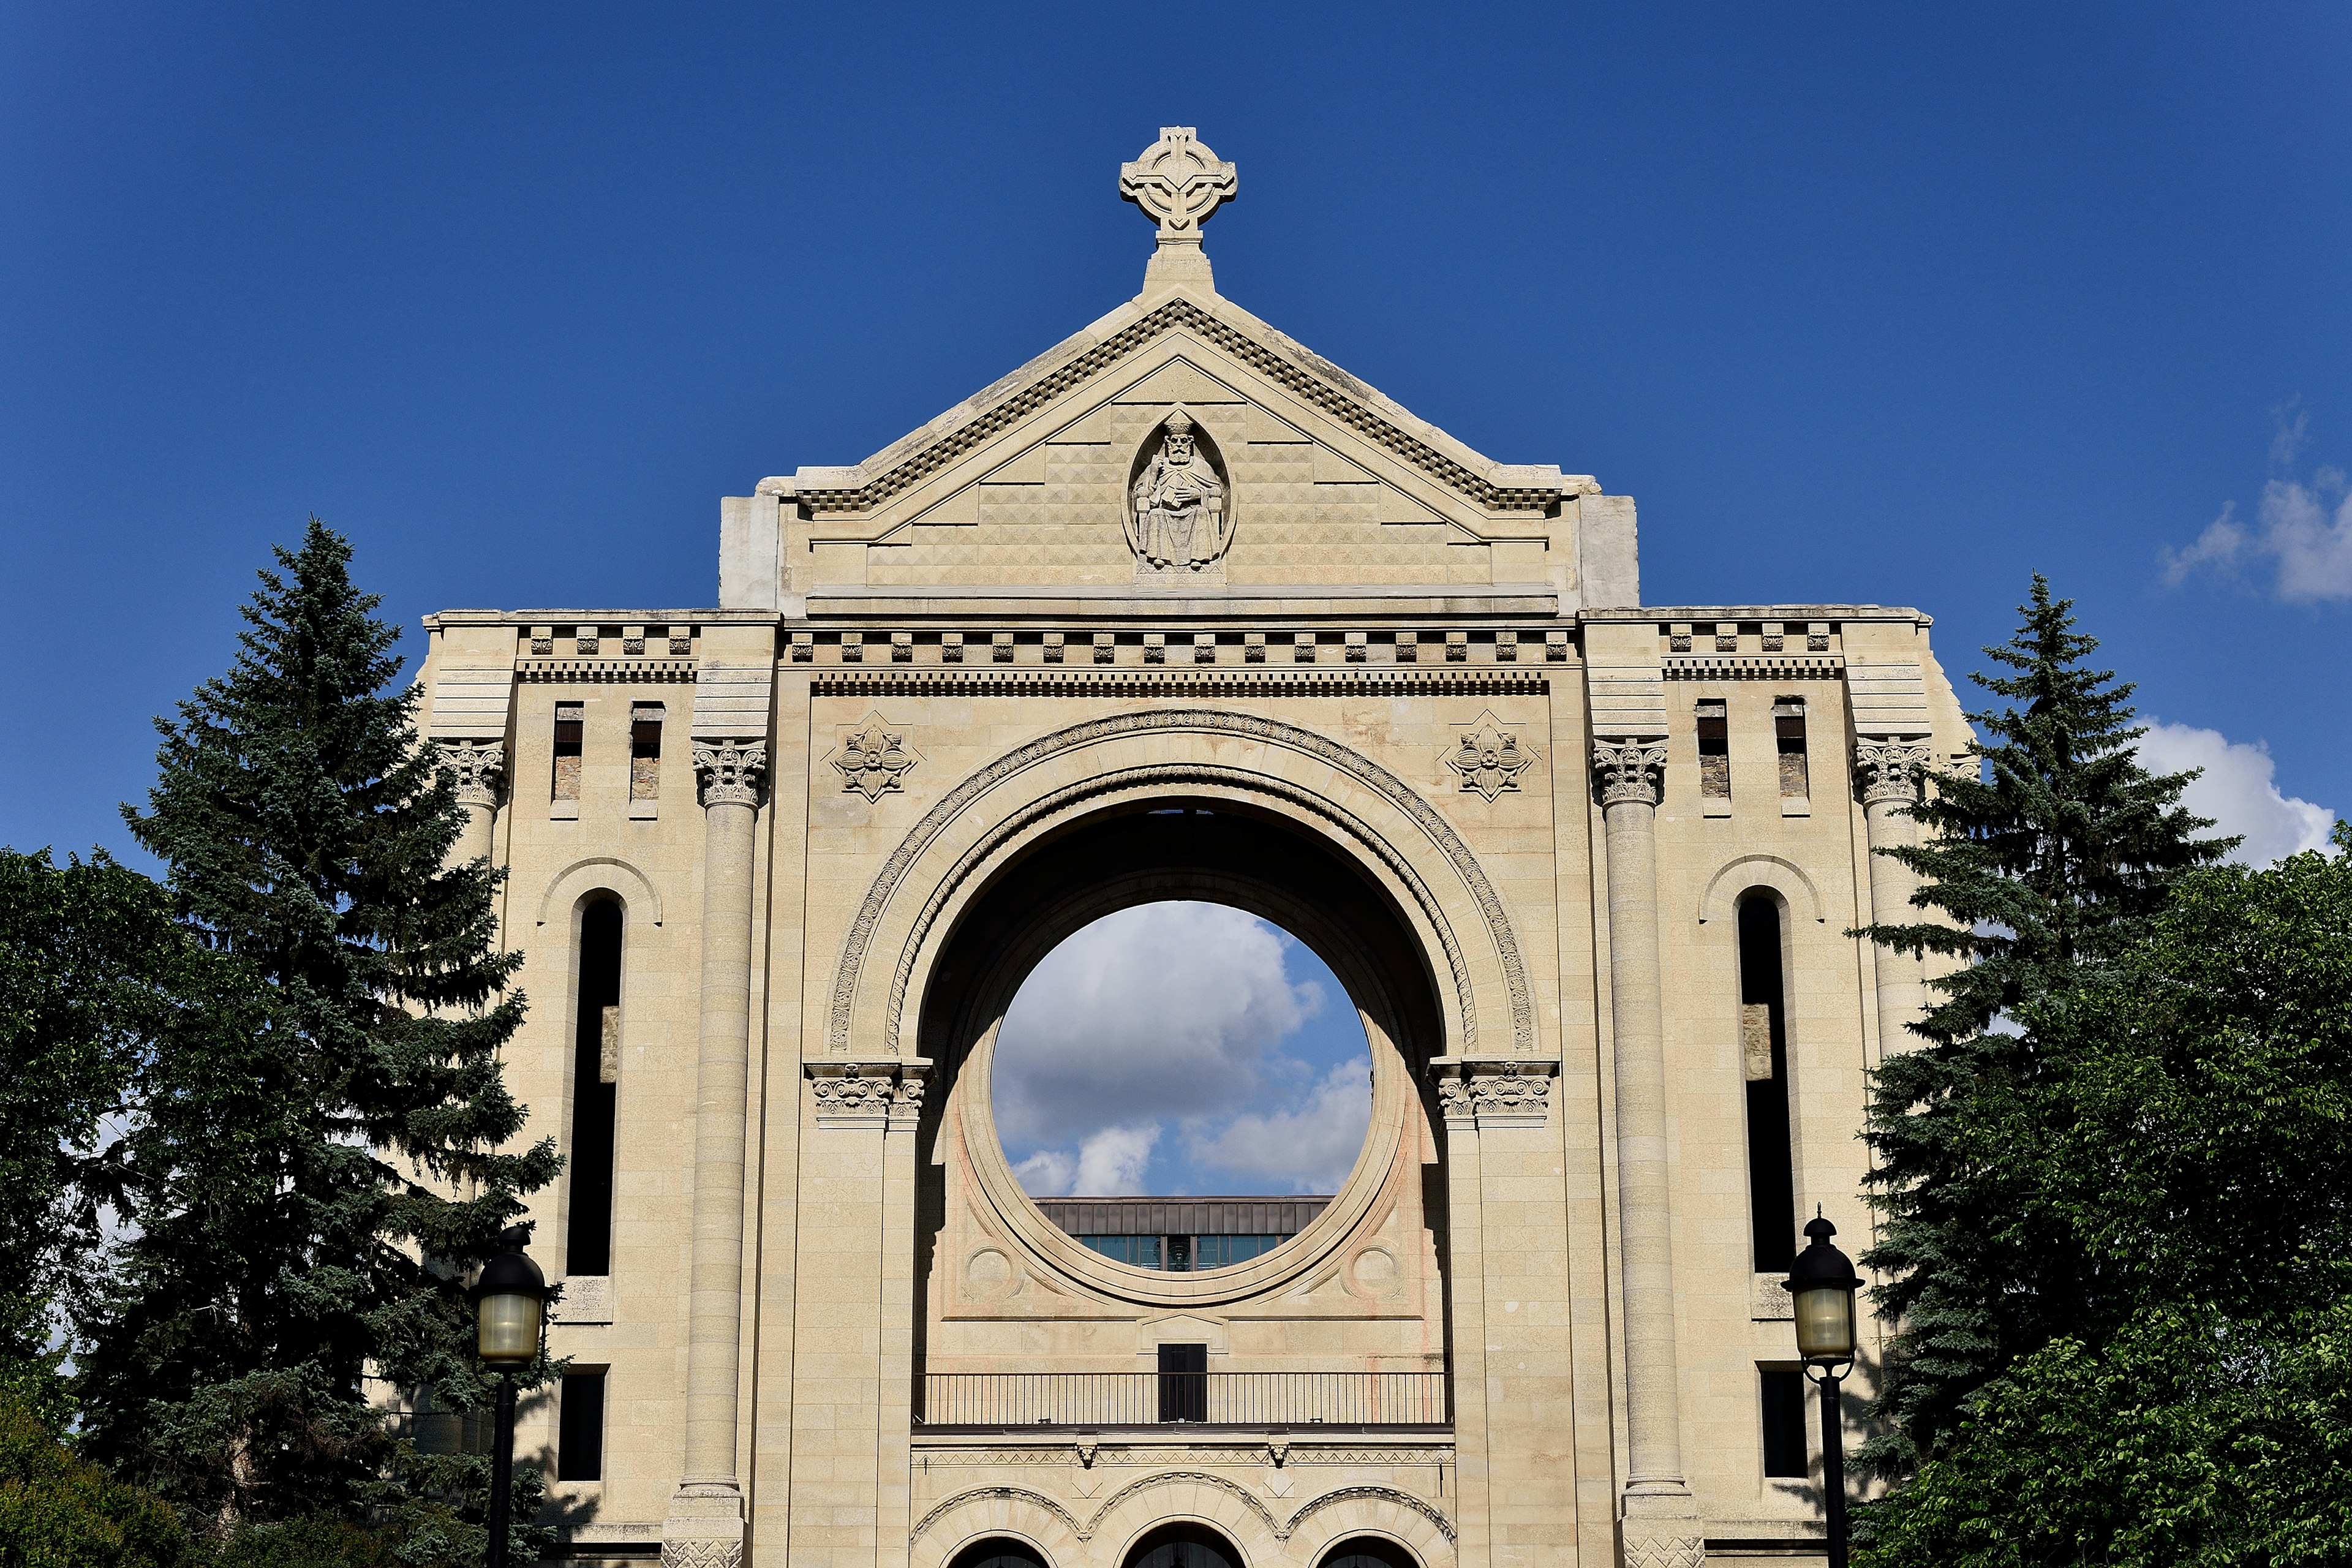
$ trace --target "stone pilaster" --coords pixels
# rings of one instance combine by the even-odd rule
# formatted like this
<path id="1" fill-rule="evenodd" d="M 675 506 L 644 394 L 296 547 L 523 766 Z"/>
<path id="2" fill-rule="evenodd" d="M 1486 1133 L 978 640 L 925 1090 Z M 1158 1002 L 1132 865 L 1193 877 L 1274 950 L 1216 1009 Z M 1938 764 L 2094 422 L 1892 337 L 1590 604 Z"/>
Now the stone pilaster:
<path id="1" fill-rule="evenodd" d="M 1667 750 L 1661 739 L 1596 740 L 1593 760 L 1606 831 L 1621 1248 L 1627 1394 L 1628 1468 L 1622 1497 L 1623 1556 L 1630 1568 L 1696 1568 L 1704 1559 L 1703 1534 L 1681 1458 L 1676 1313 L 1672 1241 L 1673 1177 L 1669 1167 L 1656 879 L 1655 816 Z"/>
<path id="2" fill-rule="evenodd" d="M 734 1568 L 741 1562 L 745 1517 L 737 1457 L 755 819 L 767 755 L 763 741 L 696 742 L 692 752 L 705 811 L 704 888 L 684 1473 L 663 1528 L 663 1560 L 667 1568 Z"/>
<path id="3" fill-rule="evenodd" d="M 439 762 L 455 774 L 457 798 L 467 812 L 467 823 L 453 852 L 453 859 L 462 864 L 492 855 L 493 827 L 504 780 L 505 765 L 504 747 L 500 742 L 463 740 L 438 743 Z"/>
<path id="4" fill-rule="evenodd" d="M 1921 770 L 1930 762 L 1930 748 L 1923 739 L 1859 736 L 1855 745 L 1855 775 L 1861 786 L 1868 847 L 1872 920 L 1880 924 L 1906 923 L 1916 916 L 1909 903 L 1914 882 L 1909 869 L 1883 850 L 1911 846 L 1916 840 L 1909 808 L 1918 799 Z M 1880 1055 L 1904 1048 L 1913 1039 L 1906 1026 L 1922 1016 L 1926 1001 L 1920 963 L 1916 955 L 1873 944 Z"/>

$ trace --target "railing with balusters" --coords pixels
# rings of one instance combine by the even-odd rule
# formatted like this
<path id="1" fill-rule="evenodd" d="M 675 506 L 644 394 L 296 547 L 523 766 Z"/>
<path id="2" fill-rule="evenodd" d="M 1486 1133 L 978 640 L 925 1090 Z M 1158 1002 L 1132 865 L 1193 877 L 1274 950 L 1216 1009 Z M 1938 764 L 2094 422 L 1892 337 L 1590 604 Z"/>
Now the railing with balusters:
<path id="1" fill-rule="evenodd" d="M 1441 1426 L 1449 1423 L 1445 1374 L 1442 1372 L 1118 1373 L 959 1373 L 925 1374 L 919 1420 L 928 1426 L 1093 1426 L 1193 1423 L 1208 1425 L 1293 1427 L 1318 1425 L 1353 1426 Z"/>

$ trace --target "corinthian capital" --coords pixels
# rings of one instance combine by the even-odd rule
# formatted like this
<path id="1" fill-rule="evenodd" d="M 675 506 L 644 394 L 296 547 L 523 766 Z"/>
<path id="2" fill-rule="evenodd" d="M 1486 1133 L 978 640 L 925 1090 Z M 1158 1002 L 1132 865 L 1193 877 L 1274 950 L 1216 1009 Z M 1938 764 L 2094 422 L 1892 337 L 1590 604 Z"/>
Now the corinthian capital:
<path id="1" fill-rule="evenodd" d="M 1603 807 L 1629 802 L 1653 805 L 1657 805 L 1667 752 L 1663 741 L 1635 740 L 1595 740 L 1593 754 L 1593 765 Z"/>
<path id="2" fill-rule="evenodd" d="M 502 743 L 457 742 L 438 743 L 439 763 L 456 774 L 456 795 L 460 804 L 471 807 L 496 808 L 504 770 L 504 752 Z"/>
<path id="3" fill-rule="evenodd" d="M 1855 746 L 1855 767 L 1858 779 L 1862 782 L 1864 804 L 1893 803 L 1907 805 L 1916 801 L 1920 772 L 1930 761 L 1930 746 L 1923 740 L 1858 737 Z"/>
<path id="4" fill-rule="evenodd" d="M 693 764 L 701 780 L 703 803 L 706 806 L 725 804 L 756 806 L 759 803 L 760 780 L 767 765 L 765 746 L 759 742 L 716 742 L 693 746 Z"/>

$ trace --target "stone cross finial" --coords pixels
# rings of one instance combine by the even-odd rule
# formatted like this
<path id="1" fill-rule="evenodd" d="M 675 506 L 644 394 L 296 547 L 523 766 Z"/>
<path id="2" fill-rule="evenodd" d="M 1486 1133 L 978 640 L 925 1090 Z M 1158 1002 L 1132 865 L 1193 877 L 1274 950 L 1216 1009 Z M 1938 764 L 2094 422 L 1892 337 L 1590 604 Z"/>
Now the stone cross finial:
<path id="1" fill-rule="evenodd" d="M 1162 128 L 1160 139 L 1137 159 L 1122 165 L 1119 184 L 1122 198 L 1134 203 L 1158 222 L 1160 246 L 1200 244 L 1199 229 L 1222 202 L 1233 200 L 1238 192 L 1235 164 L 1217 160 L 1213 151 L 1196 140 L 1193 127 Z"/>

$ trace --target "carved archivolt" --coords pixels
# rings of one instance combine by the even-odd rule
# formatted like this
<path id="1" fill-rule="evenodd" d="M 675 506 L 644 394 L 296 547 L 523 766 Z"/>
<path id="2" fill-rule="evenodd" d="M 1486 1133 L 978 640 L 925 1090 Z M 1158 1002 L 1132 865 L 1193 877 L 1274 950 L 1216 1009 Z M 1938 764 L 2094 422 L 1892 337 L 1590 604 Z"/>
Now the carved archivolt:
<path id="1" fill-rule="evenodd" d="M 1125 735 L 1186 731 L 1242 735 L 1297 750 L 1338 768 L 1405 813 L 1445 856 L 1476 904 L 1496 949 L 1513 1012 L 1512 1050 L 1525 1054 L 1534 1049 L 1532 1008 L 1520 946 L 1499 896 L 1472 852 L 1444 817 L 1404 781 L 1368 757 L 1311 731 L 1259 716 L 1222 710 L 1181 709 L 1116 715 L 1075 725 L 1034 740 L 973 773 L 928 812 L 889 856 L 854 919 L 835 974 L 828 1033 L 829 1051 L 847 1053 L 856 989 L 881 916 L 916 861 L 971 804 L 1006 777 L 1066 751 Z M 1025 821 L 1092 793 L 1151 782 L 1181 783 L 1223 779 L 1259 792 L 1279 794 L 1343 825 L 1406 879 L 1446 950 L 1459 996 L 1465 1054 L 1475 1052 L 1477 1036 L 1465 963 L 1435 900 L 1395 849 L 1331 805 L 1259 775 L 1205 765 L 1171 764 L 1096 779 L 1058 792 L 1025 813 Z M 945 879 L 917 920 L 894 976 L 883 1028 L 886 1053 L 899 1054 L 899 1018 L 917 952 L 944 898 L 985 850 L 975 850 Z"/>
<path id="2" fill-rule="evenodd" d="M 927 1511 L 909 1532 L 909 1541 L 920 1539 L 936 1521 L 970 1502 L 1001 1500 L 1016 1500 L 1034 1505 L 1065 1522 L 1080 1541 L 1089 1540 L 1116 1508 L 1134 1496 L 1155 1488 L 1176 1484 L 1205 1486 L 1232 1496 L 1257 1519 L 1276 1541 L 1287 1541 L 1306 1518 L 1327 1506 L 1360 1500 L 1376 1500 L 1403 1508 L 1428 1521 L 1450 1544 L 1457 1542 L 1455 1527 L 1444 1512 L 1403 1489 L 1381 1485 L 1359 1485 L 1334 1489 L 1307 1500 L 1286 1520 L 1278 1520 L 1266 1505 L 1242 1485 L 1227 1478 L 1201 1470 L 1162 1471 L 1129 1483 L 1106 1499 L 1082 1524 L 1056 1500 L 1026 1488 L 1002 1485 L 970 1489 L 945 1499 Z"/>
<path id="3" fill-rule="evenodd" d="M 619 895 L 633 919 L 643 917 L 657 927 L 663 921 L 658 893 L 644 873 L 629 862 L 616 858 L 600 856 L 583 858 L 568 866 L 551 880 L 537 914 L 536 923 L 544 926 L 560 911 L 565 911 L 590 890 L 607 889 Z"/>

